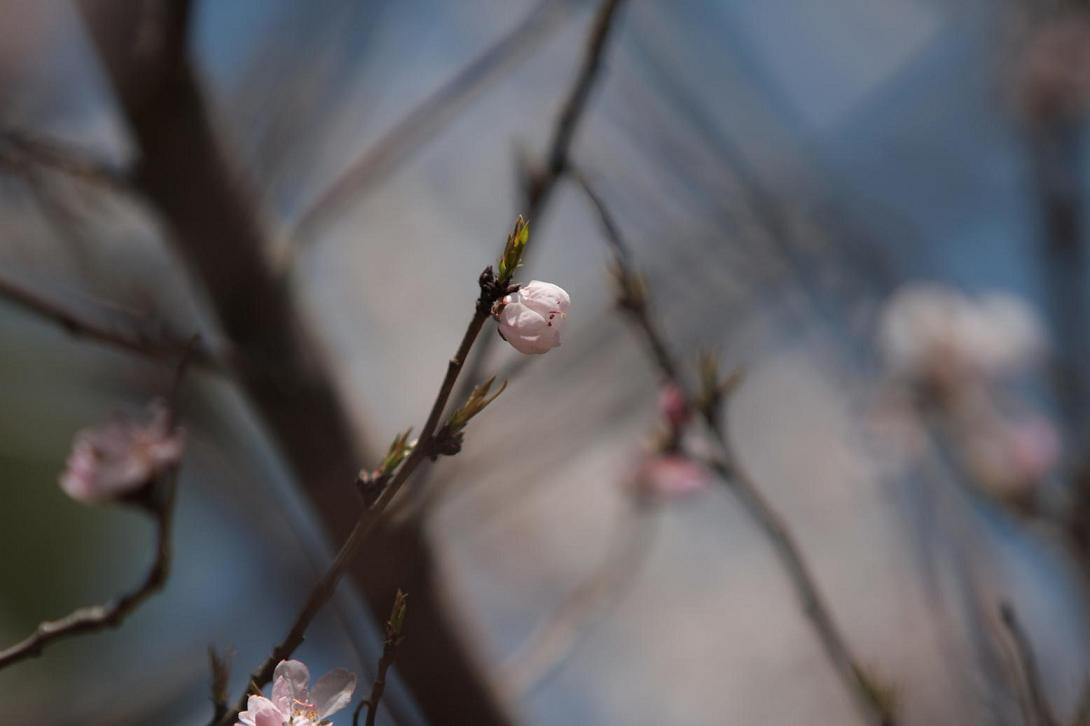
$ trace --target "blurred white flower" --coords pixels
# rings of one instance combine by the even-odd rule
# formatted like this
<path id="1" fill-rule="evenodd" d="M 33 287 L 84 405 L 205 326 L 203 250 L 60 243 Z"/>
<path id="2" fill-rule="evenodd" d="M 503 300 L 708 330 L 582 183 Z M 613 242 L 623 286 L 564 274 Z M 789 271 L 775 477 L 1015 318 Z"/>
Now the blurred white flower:
<path id="1" fill-rule="evenodd" d="M 60 480 L 60 486 L 71 498 L 88 503 L 103 502 L 140 488 L 180 460 L 184 447 L 184 431 L 171 427 L 171 416 L 164 405 L 156 404 L 151 409 L 149 421 L 144 422 L 136 421 L 120 415 L 99 426 L 82 430 L 76 435 L 66 468 Z"/>
<path id="2" fill-rule="evenodd" d="M 1012 372 L 1029 363 L 1043 348 L 1042 328 L 1034 312 L 1022 301 L 1011 295 L 995 293 L 974 299 L 954 289 L 934 284 L 916 284 L 906 286 L 896 292 L 884 309 L 880 323 L 880 347 L 887 363 L 894 373 L 918 381 L 947 384 L 973 374 L 997 376 Z"/>
<path id="3" fill-rule="evenodd" d="M 570 298 L 567 292 L 558 286 L 551 283 L 533 280 L 523 285 L 514 293 L 507 295 L 499 302 L 495 313 L 501 335 L 518 351 L 525 354 L 542 354 L 559 345 L 561 333 L 566 324 Z"/>
<path id="4" fill-rule="evenodd" d="M 247 710 L 240 713 L 236 726 L 317 726 L 331 714 L 345 707 L 350 701 L 356 685 L 356 675 L 344 669 L 334 669 L 318 680 L 313 689 L 308 689 L 310 673 L 305 664 L 295 660 L 286 660 L 279 663 L 274 672 L 271 699 L 258 695 L 250 695 L 247 704 Z"/>

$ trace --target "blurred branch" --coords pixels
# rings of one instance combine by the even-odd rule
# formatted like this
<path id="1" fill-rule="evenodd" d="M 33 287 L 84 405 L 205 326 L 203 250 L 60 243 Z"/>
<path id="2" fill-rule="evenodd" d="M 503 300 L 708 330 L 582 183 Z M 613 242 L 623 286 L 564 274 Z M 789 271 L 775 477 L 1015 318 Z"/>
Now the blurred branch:
<path id="1" fill-rule="evenodd" d="M 165 475 L 162 483 L 162 499 L 154 511 L 156 531 L 156 555 L 152 566 L 139 586 L 131 592 L 114 601 L 105 604 L 80 608 L 60 619 L 42 622 L 32 634 L 22 641 L 0 652 L 0 669 L 41 654 L 44 648 L 58 640 L 120 626 L 126 617 L 163 586 L 169 573 L 171 557 L 171 534 L 174 509 L 176 469 Z"/>
<path id="2" fill-rule="evenodd" d="M 1027 689 L 1034 726 L 1059 726 L 1060 723 L 1053 714 L 1041 687 L 1040 675 L 1031 645 L 1017 618 L 1015 611 L 1009 602 L 1004 601 L 999 604 L 1000 617 L 1014 644 Z"/>
<path id="3" fill-rule="evenodd" d="M 131 191 L 131 179 L 127 171 L 94 158 L 88 153 L 58 141 L 31 134 L 17 129 L 1 129 L 0 134 L 0 167 L 19 172 L 26 171 L 36 166 L 50 169 L 79 180 L 120 191 Z"/>
<path id="4" fill-rule="evenodd" d="M 614 273 L 619 285 L 618 305 L 640 331 L 663 378 L 677 387 L 691 407 L 700 412 L 724 459 L 708 462 L 760 526 L 771 543 L 803 606 L 803 612 L 815 630 L 830 662 L 840 677 L 865 723 L 880 726 L 890 726 L 895 720 L 883 689 L 870 678 L 854 658 L 828 607 L 821 596 L 814 577 L 804 559 L 801 550 L 783 519 L 761 493 L 734 453 L 731 440 L 719 422 L 719 413 L 713 406 L 700 406 L 681 376 L 674 356 L 653 318 L 645 285 L 641 277 L 632 269 L 628 247 L 621 236 L 619 227 L 601 198 L 582 175 L 576 177 L 599 216 L 607 241 L 613 253 Z"/>
<path id="5" fill-rule="evenodd" d="M 367 707 L 365 726 L 375 726 L 379 705 L 385 689 L 387 673 L 395 661 L 398 648 L 404 638 L 403 630 L 407 607 L 407 596 L 398 589 L 385 629 L 385 638 L 383 652 L 379 660 L 376 675 L 369 698 L 360 701 L 353 715 L 353 726 L 358 726 L 358 717 L 362 708 Z"/>
<path id="6" fill-rule="evenodd" d="M 340 176 L 318 193 L 311 205 L 301 216 L 289 234 L 292 247 L 285 252 L 289 258 L 280 264 L 282 273 L 289 266 L 291 254 L 318 237 L 316 232 L 326 218 L 345 204 L 363 197 L 375 182 L 387 179 L 394 169 L 417 151 L 451 121 L 468 102 L 518 62 L 527 57 L 533 49 L 543 43 L 570 11 L 571 0 L 540 0 L 522 22 L 478 56 L 446 83 L 417 105 L 391 129 L 348 164 Z"/>
<path id="7" fill-rule="evenodd" d="M 633 583 L 653 539 L 654 513 L 638 502 L 636 511 L 625 510 L 620 528 L 612 537 L 604 560 L 569 593 L 562 603 L 538 624 L 528 638 L 501 666 L 502 679 L 513 691 L 515 698 L 522 699 L 552 674 L 585 639 L 588 630 L 608 607 Z"/>
<path id="8" fill-rule="evenodd" d="M 215 356 L 204 346 L 191 340 L 165 339 L 154 339 L 137 332 L 122 331 L 88 319 L 70 309 L 10 280 L 0 277 L 0 298 L 33 315 L 59 326 L 73 336 L 94 341 L 164 363 L 175 362 L 182 355 L 190 356 L 193 364 L 207 369 L 222 370 Z"/>
<path id="9" fill-rule="evenodd" d="M 230 659 L 229 655 L 220 655 L 213 646 L 209 646 L 208 651 L 209 663 L 211 672 L 210 689 L 211 701 L 213 705 L 213 722 L 218 722 L 227 713 L 229 696 Z"/>
<path id="10" fill-rule="evenodd" d="M 505 294 L 508 280 L 497 280 L 489 266 L 480 276 L 480 296 L 476 302 L 474 312 L 456 352 L 448 361 L 447 370 L 418 439 L 408 456 L 401 462 L 393 476 L 369 506 L 363 509 L 351 532 L 340 548 L 333 562 L 311 591 L 307 600 L 284 639 L 277 644 L 268 658 L 252 674 L 250 682 L 259 688 L 269 682 L 278 663 L 291 655 L 303 641 L 307 629 L 317 614 L 333 595 L 346 569 L 356 557 L 364 541 L 380 521 L 381 516 L 419 465 L 424 459 L 452 453 L 443 446 L 443 436 L 449 426 L 440 427 L 441 418 L 469 352 L 491 314 L 492 305 Z M 228 722 L 245 707 L 246 697 L 245 693 L 235 713 L 231 713 L 222 723 Z"/>

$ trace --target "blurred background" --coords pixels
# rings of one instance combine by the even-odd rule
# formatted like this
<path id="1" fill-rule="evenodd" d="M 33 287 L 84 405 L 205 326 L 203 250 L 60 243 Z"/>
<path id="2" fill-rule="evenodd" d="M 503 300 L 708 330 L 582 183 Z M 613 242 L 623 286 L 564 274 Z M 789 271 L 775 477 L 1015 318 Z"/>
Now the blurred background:
<path id="1" fill-rule="evenodd" d="M 662 456 L 661 376 L 640 333 L 616 308 L 610 249 L 595 208 L 569 171 L 584 175 L 612 213 L 650 292 L 653 314 L 692 384 L 699 350 L 717 352 L 722 369 L 743 371 L 723 414 L 732 454 L 788 527 L 852 655 L 904 724 L 1075 724 L 1089 705 L 1090 460 L 1086 455 L 1088 350 L 1085 112 L 1090 105 L 1090 22 L 1076 2 L 885 0 L 790 1 L 390 0 L 0 1 L 0 645 L 17 642 L 44 620 L 131 589 L 152 559 L 153 527 L 132 510 L 76 504 L 56 486 L 75 433 L 121 410 L 135 413 L 169 388 L 176 362 L 169 343 L 197 334 L 220 363 L 193 368 L 179 398 L 188 440 L 180 478 L 173 570 L 165 587 L 118 628 L 53 644 L 38 658 L 0 671 L 5 722 L 50 724 L 207 723 L 210 718 L 208 645 L 233 652 L 232 702 L 293 617 L 356 516 L 355 472 L 375 466 L 396 433 L 421 424 L 472 313 L 480 270 L 496 260 L 516 213 L 529 214 L 533 233 L 523 278 L 557 282 L 573 299 L 562 347 L 524 359 L 486 327 L 472 371 L 511 379 L 507 391 L 470 425 L 462 453 L 427 466 L 296 653 L 316 676 L 337 665 L 357 672 L 365 696 L 382 647 L 381 623 L 396 587 L 410 593 L 406 635 L 379 723 L 684 724 L 861 724 L 860 712 L 826 656 L 766 530 L 710 470 L 684 493 L 646 473 Z M 59 310 L 143 348 L 137 353 L 60 322 Z M 693 459 L 715 451 L 714 436 L 694 425 L 683 437 Z M 1003 625 L 1001 602 L 1017 613 L 1017 628 Z"/>

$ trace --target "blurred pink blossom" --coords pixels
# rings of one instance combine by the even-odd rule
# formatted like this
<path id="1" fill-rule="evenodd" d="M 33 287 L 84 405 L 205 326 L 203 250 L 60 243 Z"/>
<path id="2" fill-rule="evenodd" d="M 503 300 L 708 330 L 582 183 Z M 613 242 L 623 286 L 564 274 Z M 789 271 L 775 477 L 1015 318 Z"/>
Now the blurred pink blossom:
<path id="1" fill-rule="evenodd" d="M 636 476 L 637 490 L 643 494 L 658 497 L 674 497 L 702 490 L 708 487 L 711 481 L 711 475 L 707 468 L 687 457 L 675 454 L 650 456 L 642 464 Z"/>
<path id="2" fill-rule="evenodd" d="M 685 425 L 691 417 L 689 406 L 684 394 L 679 387 L 671 383 L 667 383 L 661 387 L 658 402 L 659 413 L 662 417 L 672 428 L 677 429 Z"/>
<path id="3" fill-rule="evenodd" d="M 1037 489 L 1059 462 L 1061 451 L 1060 435 L 1054 425 L 1046 418 L 1039 416 L 1029 416 L 1019 420 L 1002 422 L 994 429 L 977 432 L 970 437 L 966 446 L 967 461 L 976 481 L 991 495 L 1012 503 L 1021 504 L 1031 500 Z"/>
<path id="4" fill-rule="evenodd" d="M 171 427 L 171 418 L 165 405 L 157 404 L 152 406 L 149 420 L 143 423 L 120 415 L 101 425 L 83 430 L 77 434 L 60 483 L 63 490 L 74 499 L 89 503 L 103 502 L 112 499 L 148 484 L 153 478 L 179 462 L 184 448 L 184 431 Z"/>
<path id="5" fill-rule="evenodd" d="M 502 298 L 495 311 L 501 335 L 518 351 L 525 354 L 542 354 L 561 344 L 561 332 L 566 325 L 570 299 L 568 293 L 558 286 L 551 283 L 534 280 L 522 285 L 517 291 Z"/>
<path id="6" fill-rule="evenodd" d="M 312 690 L 308 688 L 310 674 L 305 664 L 295 660 L 286 660 L 279 663 L 274 672 L 271 699 L 258 695 L 250 695 L 247 704 L 247 709 L 239 714 L 237 726 L 317 726 L 333 713 L 344 708 L 350 701 L 356 685 L 356 675 L 344 669 L 334 669 L 319 679 Z"/>

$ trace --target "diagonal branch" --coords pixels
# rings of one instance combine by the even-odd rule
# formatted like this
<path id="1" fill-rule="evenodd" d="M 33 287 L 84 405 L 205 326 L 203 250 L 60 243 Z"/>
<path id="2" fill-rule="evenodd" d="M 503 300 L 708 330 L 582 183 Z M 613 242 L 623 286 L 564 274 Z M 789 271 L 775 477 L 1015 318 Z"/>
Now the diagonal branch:
<path id="1" fill-rule="evenodd" d="M 1029 711 L 1032 715 L 1034 726 L 1059 726 L 1060 722 L 1053 713 L 1043 691 L 1040 674 L 1032 647 L 1026 634 L 1022 628 L 1013 607 L 1009 602 L 1004 601 L 999 604 L 1000 618 L 1012 639 L 1027 689 Z"/>
<path id="2" fill-rule="evenodd" d="M 92 320 L 15 282 L 0 276 L 0 298 L 35 316 L 59 326 L 74 337 L 87 339 L 164 363 L 176 362 L 183 355 L 189 357 L 194 365 L 208 369 L 221 370 L 218 360 L 206 347 L 190 340 L 151 338 L 138 332 L 124 331 Z"/>
<path id="3" fill-rule="evenodd" d="M 289 237 L 296 248 L 313 241 L 322 222 L 340 207 L 363 196 L 375 182 L 385 180 L 395 168 L 433 137 L 474 97 L 499 78 L 505 70 L 527 57 L 534 48 L 542 43 L 567 15 L 570 10 L 570 0 L 539 0 L 538 4 L 515 28 L 469 63 L 448 82 L 418 104 L 399 122 L 348 165 L 338 178 L 322 190 L 296 223 Z"/>
<path id="4" fill-rule="evenodd" d="M 802 604 L 803 612 L 813 627 L 830 662 L 866 723 L 876 726 L 889 726 L 895 722 L 889 706 L 882 696 L 881 689 L 872 681 L 854 658 L 826 603 L 794 537 L 783 519 L 774 509 L 742 466 L 733 450 L 732 441 L 718 421 L 715 406 L 695 406 L 696 401 L 679 372 L 676 360 L 653 317 L 643 283 L 631 267 L 629 250 L 621 235 L 619 227 L 601 198 L 582 175 L 576 175 L 582 188 L 598 214 L 608 243 L 613 253 L 616 274 L 622 287 L 618 304 L 640 331 L 662 376 L 680 390 L 691 407 L 700 412 L 724 459 L 709 463 L 762 529 L 772 545 Z"/>

